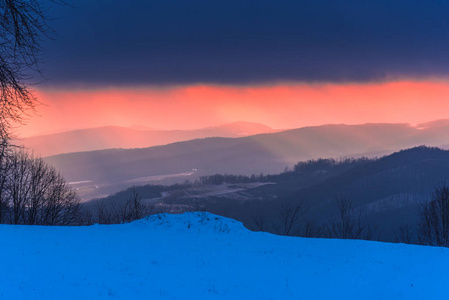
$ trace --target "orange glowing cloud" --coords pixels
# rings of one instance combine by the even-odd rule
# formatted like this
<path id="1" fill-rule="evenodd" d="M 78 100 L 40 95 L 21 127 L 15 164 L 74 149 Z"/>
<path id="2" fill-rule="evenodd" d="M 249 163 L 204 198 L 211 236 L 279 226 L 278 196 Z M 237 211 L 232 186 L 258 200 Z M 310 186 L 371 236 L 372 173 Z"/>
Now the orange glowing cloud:
<path id="1" fill-rule="evenodd" d="M 112 125 L 123 126 L 139 125 L 163 129 L 190 129 L 211 126 L 234 121 L 246 121 L 263 123 L 274 128 L 288 128 L 335 123 L 357 124 L 371 122 L 417 123 L 438 119 L 449 118 L 449 81 L 424 82 L 400 81 L 396 82 L 361 84 L 341 84 L 256 86 L 242 87 L 197 85 L 162 89 L 151 88 L 86 90 L 40 90 L 35 93 L 44 105 L 38 107 L 38 116 L 31 117 L 27 125 L 20 128 L 20 135 L 25 136 L 71 129 Z"/>

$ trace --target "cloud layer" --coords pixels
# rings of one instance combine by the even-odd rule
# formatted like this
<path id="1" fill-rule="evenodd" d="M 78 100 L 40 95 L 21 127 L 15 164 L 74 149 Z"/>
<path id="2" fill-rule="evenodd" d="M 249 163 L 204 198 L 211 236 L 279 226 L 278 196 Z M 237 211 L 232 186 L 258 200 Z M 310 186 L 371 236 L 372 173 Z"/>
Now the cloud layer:
<path id="1" fill-rule="evenodd" d="M 368 122 L 407 123 L 421 123 L 433 120 L 448 118 L 449 104 L 447 97 L 449 93 L 449 83 L 421 82 L 405 82 L 398 82 L 359 84 L 347 84 L 264 86 L 225 87 L 196 85 L 166 89 L 138 88 L 122 88 L 87 90 L 44 90 L 37 93 L 38 98 L 47 105 L 38 107 L 39 116 L 31 118 L 26 126 L 21 126 L 18 133 L 22 136 L 28 136 L 72 129 L 112 125 L 121 126 L 138 125 L 162 129 L 192 129 L 218 125 L 242 120 L 266 124 L 272 128 L 281 129 L 333 123 L 360 124 Z"/>
<path id="2" fill-rule="evenodd" d="M 58 34 L 55 40 L 44 42 L 46 51 L 43 68 L 48 79 L 47 85 L 120 86 L 138 85 L 211 84 L 262 84 L 287 81 L 316 82 L 362 82 L 401 78 L 447 77 L 449 73 L 449 5 L 446 1 L 432 0 L 379 0 L 375 1 L 353 0 L 338 1 L 332 0 L 276 0 L 175 0 L 159 1 L 137 0 L 77 0 L 73 8 L 58 5 L 49 12 L 57 19 L 51 23 Z"/>

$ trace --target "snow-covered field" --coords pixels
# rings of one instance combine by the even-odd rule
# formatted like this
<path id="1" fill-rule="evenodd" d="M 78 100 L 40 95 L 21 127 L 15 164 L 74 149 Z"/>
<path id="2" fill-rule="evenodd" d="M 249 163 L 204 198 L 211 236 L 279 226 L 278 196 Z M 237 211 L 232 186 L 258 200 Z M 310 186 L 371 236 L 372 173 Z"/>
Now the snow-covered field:
<path id="1" fill-rule="evenodd" d="M 96 225 L 88 227 L 43 227 L 0 225 L 0 299 L 449 299 L 449 249 L 360 241 L 312 239 L 285 237 L 247 231 L 239 222 L 206 213 L 187 213 L 180 215 L 158 215 L 126 225 Z"/>

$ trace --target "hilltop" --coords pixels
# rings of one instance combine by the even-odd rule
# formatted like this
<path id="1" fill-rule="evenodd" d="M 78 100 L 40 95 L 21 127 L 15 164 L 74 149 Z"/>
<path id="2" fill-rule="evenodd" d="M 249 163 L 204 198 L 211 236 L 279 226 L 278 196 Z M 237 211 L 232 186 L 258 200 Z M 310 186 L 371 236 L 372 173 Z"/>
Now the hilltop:
<path id="1" fill-rule="evenodd" d="M 0 249 L 0 255 L 6 258 L 0 271 L 0 297 L 7 299 L 206 299 L 441 299 L 449 297 L 444 274 L 449 266 L 449 249 L 351 240 L 329 240 L 285 237 L 264 233 L 251 232 L 235 221 L 207 213 L 186 213 L 181 215 L 155 215 L 129 224 L 113 225 L 97 225 L 85 227 L 49 227 L 0 225 L 0 234 L 6 242 Z"/>

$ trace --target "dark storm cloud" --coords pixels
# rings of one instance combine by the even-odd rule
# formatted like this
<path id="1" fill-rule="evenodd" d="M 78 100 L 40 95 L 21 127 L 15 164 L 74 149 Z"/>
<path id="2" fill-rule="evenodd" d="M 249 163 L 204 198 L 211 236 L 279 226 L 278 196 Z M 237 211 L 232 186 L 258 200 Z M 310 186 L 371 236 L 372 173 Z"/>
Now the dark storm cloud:
<path id="1" fill-rule="evenodd" d="M 379 0 L 366 1 L 360 0 L 308 0 L 164 0 L 160 1 L 144 0 L 73 0 L 74 8 L 58 7 L 51 10 L 51 15 L 59 19 L 52 23 L 58 34 L 55 40 L 44 43 L 46 51 L 44 69 L 49 85 L 85 84 L 90 85 L 126 85 L 157 84 L 214 83 L 234 84 L 263 83 L 282 81 L 330 81 L 334 82 L 382 80 L 391 77 L 445 76 L 449 74 L 449 5 L 447 1 Z"/>

